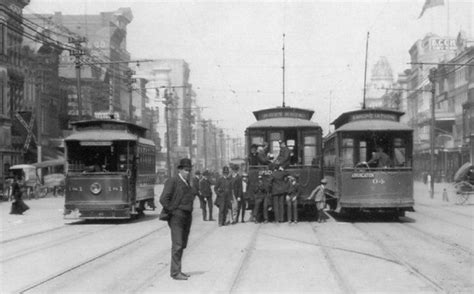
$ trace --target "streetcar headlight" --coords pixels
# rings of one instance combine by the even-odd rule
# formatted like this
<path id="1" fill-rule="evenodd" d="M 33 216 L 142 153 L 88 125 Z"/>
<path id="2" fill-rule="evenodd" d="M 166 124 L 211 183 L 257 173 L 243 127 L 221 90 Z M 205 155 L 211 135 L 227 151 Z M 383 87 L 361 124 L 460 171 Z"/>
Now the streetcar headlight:
<path id="1" fill-rule="evenodd" d="M 102 188 L 100 184 L 96 182 L 92 184 L 91 183 L 90 189 L 91 193 L 93 193 L 95 195 L 99 194 L 102 190 Z"/>

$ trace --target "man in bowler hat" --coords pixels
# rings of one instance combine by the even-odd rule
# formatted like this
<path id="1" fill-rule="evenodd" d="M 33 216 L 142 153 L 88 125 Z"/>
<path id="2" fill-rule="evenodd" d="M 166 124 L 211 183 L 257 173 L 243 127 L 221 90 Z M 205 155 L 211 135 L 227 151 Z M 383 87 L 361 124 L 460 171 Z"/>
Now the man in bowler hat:
<path id="1" fill-rule="evenodd" d="M 204 220 L 214 221 L 213 216 L 213 205 L 212 194 L 211 183 L 209 179 L 210 174 L 207 170 L 203 172 L 202 176 L 203 176 L 199 183 L 199 189 L 201 196 L 205 201 L 205 203 L 203 207 L 202 206 Z M 206 219 L 207 214 L 206 207 L 206 202 L 209 212 L 209 219 Z"/>
<path id="2" fill-rule="evenodd" d="M 214 185 L 214 190 L 217 196 L 216 199 L 216 204 L 219 208 L 218 220 L 219 226 L 224 226 L 226 223 L 226 218 L 228 210 L 231 208 L 232 188 L 232 179 L 229 175 L 229 168 L 225 165 L 222 172 L 223 176 L 218 179 L 215 186 Z"/>
<path id="3" fill-rule="evenodd" d="M 165 210 L 169 212 L 171 218 L 167 221 L 171 231 L 171 242 L 172 240 L 170 273 L 171 277 L 176 280 L 187 280 L 189 276 L 181 271 L 181 263 L 183 252 L 187 246 L 192 220 L 193 203 L 195 195 L 195 191 L 191 186 L 189 182 L 189 176 L 192 168 L 191 159 L 184 158 L 180 160 L 178 167 L 178 175 L 167 180 L 160 198 L 160 202 Z"/>

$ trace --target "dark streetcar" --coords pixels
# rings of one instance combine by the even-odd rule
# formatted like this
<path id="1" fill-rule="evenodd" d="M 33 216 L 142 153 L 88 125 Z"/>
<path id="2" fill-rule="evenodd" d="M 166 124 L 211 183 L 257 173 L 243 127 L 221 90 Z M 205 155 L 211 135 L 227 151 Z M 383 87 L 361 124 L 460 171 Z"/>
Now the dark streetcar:
<path id="1" fill-rule="evenodd" d="M 111 120 L 94 120 L 73 122 L 73 133 L 65 139 L 65 149 L 67 164 L 66 186 L 65 193 L 65 218 L 93 219 L 128 219 L 143 212 L 146 202 L 154 200 L 155 168 L 155 144 L 150 140 L 145 138 L 146 129 L 137 125 L 121 121 L 109 119 Z"/>
<path id="2" fill-rule="evenodd" d="M 331 205 L 338 212 L 351 214 L 363 211 L 373 211 L 389 213 L 399 216 L 404 215 L 405 211 L 413 211 L 414 200 L 413 195 L 413 171 L 412 167 L 413 137 L 412 129 L 399 122 L 402 112 L 383 109 L 362 109 L 341 114 L 333 123 L 336 131 L 325 138 L 324 155 L 324 169 L 325 177 L 328 181 L 326 193 L 334 200 Z"/>
<path id="3" fill-rule="evenodd" d="M 277 107 L 275 108 L 265 109 L 253 112 L 258 121 L 247 127 L 246 132 L 246 152 L 248 160 L 247 165 L 247 169 L 249 177 L 249 198 L 253 200 L 253 188 L 256 183 L 260 174 L 264 179 L 268 179 L 272 172 L 269 167 L 271 167 L 273 163 L 277 163 L 277 157 L 280 151 L 280 142 L 284 142 L 286 146 L 290 151 L 290 156 L 288 161 L 285 165 L 285 169 L 290 175 L 298 177 L 298 182 L 302 188 L 302 192 L 298 200 L 298 206 L 301 207 L 306 204 L 315 202 L 306 199 L 319 183 L 322 175 L 322 128 L 316 123 L 310 120 L 315 112 L 311 110 L 289 107 Z M 264 145 L 268 146 L 264 152 L 270 159 L 265 163 L 253 161 L 251 152 L 257 148 L 262 149 Z"/>

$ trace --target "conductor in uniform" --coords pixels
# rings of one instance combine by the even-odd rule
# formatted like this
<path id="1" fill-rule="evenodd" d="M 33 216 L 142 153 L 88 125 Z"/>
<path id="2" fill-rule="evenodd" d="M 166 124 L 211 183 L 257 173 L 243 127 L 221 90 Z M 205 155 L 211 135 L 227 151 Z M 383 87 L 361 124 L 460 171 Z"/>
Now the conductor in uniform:
<path id="1" fill-rule="evenodd" d="M 167 221 L 171 231 L 171 239 L 172 243 L 171 250 L 171 255 L 170 274 L 173 279 L 178 280 L 187 280 L 189 276 L 181 271 L 181 263 L 183 252 L 187 246 L 192 220 L 193 201 L 196 193 L 189 183 L 189 176 L 192 168 L 191 159 L 184 158 L 180 160 L 178 167 L 178 175 L 167 180 L 160 198 L 160 202 L 165 210 L 169 212 L 171 218 Z"/>

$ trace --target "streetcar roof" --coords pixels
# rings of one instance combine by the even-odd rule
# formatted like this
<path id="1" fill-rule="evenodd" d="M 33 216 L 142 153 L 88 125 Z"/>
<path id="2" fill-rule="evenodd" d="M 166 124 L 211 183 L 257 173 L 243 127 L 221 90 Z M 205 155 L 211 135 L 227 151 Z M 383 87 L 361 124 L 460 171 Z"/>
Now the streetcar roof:
<path id="1" fill-rule="evenodd" d="M 299 128 L 303 127 L 320 128 L 319 124 L 308 120 L 288 117 L 282 117 L 278 118 L 271 118 L 258 121 L 249 126 L 248 129 L 265 128 L 294 128 L 298 127 Z"/>
<path id="2" fill-rule="evenodd" d="M 377 121 L 371 120 L 362 120 L 358 121 L 350 122 L 341 126 L 340 128 L 336 129 L 336 132 L 345 131 L 412 131 L 412 128 L 408 127 L 408 126 L 401 123 L 392 121 L 376 120 Z"/>
<path id="3" fill-rule="evenodd" d="M 74 133 L 64 139 L 66 141 L 128 141 L 126 140 L 132 141 L 136 141 L 138 138 L 138 136 L 126 132 L 109 130 L 105 131 L 91 130 L 86 131 L 82 131 Z"/>

